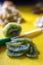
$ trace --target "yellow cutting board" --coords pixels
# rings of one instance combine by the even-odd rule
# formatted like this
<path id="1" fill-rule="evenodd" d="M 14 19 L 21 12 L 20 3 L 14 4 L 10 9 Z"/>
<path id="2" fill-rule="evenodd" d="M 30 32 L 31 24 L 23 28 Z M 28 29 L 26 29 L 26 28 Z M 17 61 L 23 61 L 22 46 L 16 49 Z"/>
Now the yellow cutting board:
<path id="1" fill-rule="evenodd" d="M 38 58 L 36 59 L 31 59 L 24 56 L 23 56 L 19 58 L 11 58 L 7 56 L 6 51 L 6 47 L 4 46 L 3 45 L 0 49 L 0 65 L 43 65 L 43 34 L 40 35 L 32 39 L 34 43 L 35 43 L 37 47 L 40 52 L 40 54 Z M 22 18 L 25 20 L 23 21 L 25 22 L 21 23 L 22 29 L 22 33 L 35 29 L 36 29 L 36 28 L 33 23 L 35 23 L 33 22 L 37 19 L 35 18 L 42 15 L 40 15 L 32 14 L 31 9 L 29 6 L 20 6 L 18 7 L 21 12 L 22 16 Z M 2 33 L 2 27 L 0 25 L 0 38 L 3 37 L 4 37 Z"/>

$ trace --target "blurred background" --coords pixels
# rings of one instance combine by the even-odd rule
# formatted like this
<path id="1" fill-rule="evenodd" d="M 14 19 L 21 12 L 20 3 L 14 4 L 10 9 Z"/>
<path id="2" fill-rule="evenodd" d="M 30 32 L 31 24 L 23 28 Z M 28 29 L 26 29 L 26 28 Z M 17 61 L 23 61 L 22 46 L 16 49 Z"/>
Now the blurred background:
<path id="1" fill-rule="evenodd" d="M 43 0 L 9 0 L 7 1 L 12 1 L 14 4 L 19 5 L 30 5 L 35 4 L 39 2 L 43 3 Z M 6 1 L 8 0 L 0 0 L 0 3 L 4 3 L 2 2 Z"/>

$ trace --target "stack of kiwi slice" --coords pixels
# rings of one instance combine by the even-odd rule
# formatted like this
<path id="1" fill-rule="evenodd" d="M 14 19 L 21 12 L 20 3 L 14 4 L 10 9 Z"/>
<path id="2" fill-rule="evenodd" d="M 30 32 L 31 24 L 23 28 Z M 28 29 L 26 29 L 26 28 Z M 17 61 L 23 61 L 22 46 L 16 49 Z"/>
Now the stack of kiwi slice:
<path id="1" fill-rule="evenodd" d="M 8 56 L 13 57 L 18 57 L 24 55 L 28 57 L 33 58 L 37 57 L 39 54 L 39 52 L 34 44 L 31 39 L 27 38 L 23 37 L 25 38 L 18 38 L 14 39 L 11 41 L 6 43 L 6 47 L 7 47 L 6 51 Z M 19 24 L 15 23 L 9 23 L 4 27 L 3 32 L 6 37 L 10 37 L 11 38 L 19 35 L 21 31 L 21 26 Z"/>
<path id="2" fill-rule="evenodd" d="M 16 39 L 12 40 L 14 41 L 8 42 L 6 43 L 6 47 L 7 47 L 6 51 L 8 56 L 13 57 L 18 57 L 24 55 L 31 58 L 34 58 L 38 56 L 39 52 L 33 43 L 31 39 L 27 38 L 18 38 Z"/>

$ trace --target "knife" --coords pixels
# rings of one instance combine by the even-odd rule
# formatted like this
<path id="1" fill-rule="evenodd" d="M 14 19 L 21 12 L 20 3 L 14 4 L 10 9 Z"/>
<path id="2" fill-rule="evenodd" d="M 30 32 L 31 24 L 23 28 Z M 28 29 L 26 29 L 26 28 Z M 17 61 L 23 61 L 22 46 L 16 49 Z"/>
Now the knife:
<path id="1" fill-rule="evenodd" d="M 43 28 L 37 28 L 37 29 L 30 31 L 27 32 L 18 36 L 12 38 L 6 37 L 4 38 L 0 38 L 0 45 L 2 45 L 6 43 L 7 42 L 9 42 L 17 38 L 24 37 L 32 38 L 35 37 L 43 32 Z"/>

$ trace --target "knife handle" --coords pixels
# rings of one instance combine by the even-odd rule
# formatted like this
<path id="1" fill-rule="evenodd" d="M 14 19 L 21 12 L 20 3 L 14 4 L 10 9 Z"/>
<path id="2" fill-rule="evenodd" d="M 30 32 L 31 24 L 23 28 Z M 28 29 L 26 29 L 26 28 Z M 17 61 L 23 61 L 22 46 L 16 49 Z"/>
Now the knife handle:
<path id="1" fill-rule="evenodd" d="M 0 38 L 0 46 L 6 43 L 7 42 L 11 41 L 11 39 L 6 37 L 7 38 Z"/>
<path id="2" fill-rule="evenodd" d="M 22 37 L 26 37 L 33 38 L 39 35 L 39 34 L 43 33 L 43 28 L 38 28 L 27 32 L 20 36 Z"/>

